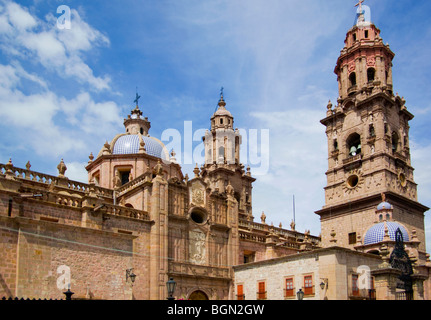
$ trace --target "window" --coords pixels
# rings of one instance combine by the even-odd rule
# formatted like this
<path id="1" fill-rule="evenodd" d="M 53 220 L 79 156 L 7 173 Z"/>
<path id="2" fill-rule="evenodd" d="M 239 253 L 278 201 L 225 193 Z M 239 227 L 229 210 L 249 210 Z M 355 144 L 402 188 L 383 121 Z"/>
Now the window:
<path id="1" fill-rule="evenodd" d="M 223 118 L 220 118 L 220 124 L 223 124 Z"/>
<path id="2" fill-rule="evenodd" d="M 353 274 L 352 277 L 352 295 L 356 297 L 357 296 L 359 296 L 358 278 L 358 276 L 357 274 Z"/>
<path id="3" fill-rule="evenodd" d="M 245 296 L 243 290 L 243 285 L 237 285 L 237 300 L 245 300 Z"/>
<path id="4" fill-rule="evenodd" d="M 121 183 L 123 185 L 129 182 L 130 170 L 126 170 L 128 171 L 120 171 Z"/>
<path id="5" fill-rule="evenodd" d="M 258 289 L 257 296 L 257 300 L 265 300 L 266 298 L 265 283 L 264 281 L 260 281 L 259 283 L 258 281 Z"/>
<path id="6" fill-rule="evenodd" d="M 252 254 L 244 254 L 244 264 L 254 262 L 254 255 Z"/>
<path id="7" fill-rule="evenodd" d="M 348 238 L 350 246 L 352 244 L 356 244 L 357 240 L 357 237 L 356 232 L 352 232 L 354 233 L 349 233 Z"/>
<path id="8" fill-rule="evenodd" d="M 365 30 L 365 38 L 368 38 L 369 36 L 369 31 L 367 30 Z"/>
<path id="9" fill-rule="evenodd" d="M 337 151 L 338 149 L 338 143 L 337 139 L 334 139 L 333 142 L 334 151 Z"/>
<path id="10" fill-rule="evenodd" d="M 286 277 L 285 284 L 285 297 L 293 297 L 295 296 L 295 292 L 293 284 L 293 278 L 291 277 L 287 278 Z"/>
<path id="11" fill-rule="evenodd" d="M 361 138 L 359 134 L 355 133 L 351 134 L 347 140 L 347 143 L 349 156 L 355 156 L 361 153 Z"/>
<path id="12" fill-rule="evenodd" d="M 140 129 L 140 133 L 142 136 L 144 132 L 142 126 Z"/>
<path id="13" fill-rule="evenodd" d="M 398 149 L 398 145 L 399 141 L 398 134 L 395 132 L 393 132 L 392 135 L 392 148 L 393 152 L 396 152 Z"/>
<path id="14" fill-rule="evenodd" d="M 375 80 L 375 70 L 374 68 L 370 68 L 367 70 L 367 74 L 368 82 L 371 82 Z"/>
<path id="15" fill-rule="evenodd" d="M 373 124 L 370 124 L 369 129 L 369 136 L 371 137 L 375 137 L 375 129 Z"/>
<path id="16" fill-rule="evenodd" d="M 314 290 L 313 281 L 312 275 L 309 275 L 304 277 L 304 294 L 307 295 L 312 295 L 314 294 Z"/>
<path id="17" fill-rule="evenodd" d="M 357 36 L 355 32 L 353 35 L 353 41 L 356 41 L 357 40 Z"/>
<path id="18" fill-rule="evenodd" d="M 349 77 L 350 82 L 350 86 L 352 87 L 356 85 L 356 73 L 354 72 L 352 72 Z"/>

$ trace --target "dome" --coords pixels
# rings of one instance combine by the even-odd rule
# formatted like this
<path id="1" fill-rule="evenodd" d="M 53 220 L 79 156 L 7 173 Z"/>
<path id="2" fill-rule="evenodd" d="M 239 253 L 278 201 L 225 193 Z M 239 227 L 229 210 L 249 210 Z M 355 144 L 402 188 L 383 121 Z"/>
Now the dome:
<path id="1" fill-rule="evenodd" d="M 383 210 L 393 209 L 391 204 L 385 201 L 381 202 L 377 207 L 377 209 L 378 211 Z"/>
<path id="2" fill-rule="evenodd" d="M 221 106 L 222 107 L 219 107 L 217 111 L 214 114 L 214 116 L 225 116 L 232 117 L 232 115 L 226 108 Z"/>
<path id="3" fill-rule="evenodd" d="M 112 150 L 112 154 L 135 154 L 139 153 L 140 143 L 140 139 L 139 135 L 135 135 L 123 135 L 116 139 L 113 146 Z M 141 136 L 145 144 L 145 149 L 147 154 L 157 157 L 162 159 L 169 160 L 169 157 L 167 153 L 167 150 L 162 142 L 152 137 L 146 136 Z"/>
<path id="4" fill-rule="evenodd" d="M 377 243 L 382 242 L 385 234 L 385 222 L 381 222 L 383 223 L 378 223 L 369 228 L 364 238 L 364 245 L 374 244 Z M 409 237 L 408 233 L 404 227 L 398 223 L 388 221 L 390 222 L 386 222 L 387 227 L 389 232 L 389 236 L 392 241 L 396 240 L 395 234 L 397 229 L 400 229 L 403 236 L 403 241 L 409 241 Z"/>

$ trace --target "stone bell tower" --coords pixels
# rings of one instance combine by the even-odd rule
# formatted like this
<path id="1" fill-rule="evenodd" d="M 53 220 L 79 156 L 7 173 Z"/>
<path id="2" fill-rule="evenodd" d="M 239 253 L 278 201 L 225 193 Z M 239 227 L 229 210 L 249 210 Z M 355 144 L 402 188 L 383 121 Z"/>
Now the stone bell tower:
<path id="1" fill-rule="evenodd" d="M 327 185 L 325 189 L 325 206 L 317 214 L 321 216 L 322 228 L 322 243 L 327 246 L 331 241 L 346 247 L 353 247 L 360 241 L 366 227 L 373 223 L 375 218 L 374 208 L 381 200 L 381 194 L 384 193 L 394 206 L 394 219 L 404 222 L 411 230 L 415 229 L 420 236 L 420 241 L 424 243 L 424 226 L 423 213 L 428 209 L 417 202 L 417 186 L 414 180 L 409 147 L 409 123 L 414 117 L 407 109 L 405 99 L 394 93 L 392 78 L 392 62 L 395 56 L 388 44 L 384 44 L 379 30 L 370 20 L 368 22 L 360 0 L 356 23 L 347 33 L 344 46 L 337 61 L 334 72 L 337 76 L 339 93 L 336 105 L 328 103 L 326 116 L 321 122 L 326 128 L 328 143 L 328 158 Z"/>
<path id="2" fill-rule="evenodd" d="M 237 203 L 238 213 L 238 217 L 242 219 L 252 220 L 252 182 L 256 181 L 251 175 L 249 166 L 245 171 L 243 165 L 240 161 L 240 146 L 242 142 L 242 138 L 238 129 L 234 128 L 234 119 L 232 115 L 226 108 L 226 103 L 223 96 L 223 89 L 222 89 L 216 112 L 211 116 L 211 129 L 206 131 L 205 136 L 202 138 L 205 146 L 205 163 L 202 167 L 201 175 L 211 190 L 214 192 L 222 194 L 227 192 L 228 186 L 232 189 L 232 193 Z"/>

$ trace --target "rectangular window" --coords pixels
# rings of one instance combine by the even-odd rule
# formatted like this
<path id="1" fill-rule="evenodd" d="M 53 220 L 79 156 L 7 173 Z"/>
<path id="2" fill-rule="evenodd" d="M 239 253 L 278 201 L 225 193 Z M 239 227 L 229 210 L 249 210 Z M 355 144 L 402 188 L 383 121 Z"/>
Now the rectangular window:
<path id="1" fill-rule="evenodd" d="M 245 296 L 243 290 L 243 285 L 238 285 L 237 288 L 237 300 L 245 300 Z"/>
<path id="2" fill-rule="evenodd" d="M 310 295 L 314 294 L 314 290 L 313 281 L 312 275 L 309 275 L 304 277 L 304 294 L 306 295 Z"/>
<path id="3" fill-rule="evenodd" d="M 255 258 L 255 253 L 251 251 L 246 250 L 243 255 L 244 259 L 244 264 L 254 262 Z"/>
<path id="4" fill-rule="evenodd" d="M 293 283 L 293 278 L 286 278 L 285 287 L 285 297 L 291 297 L 295 295 Z"/>
<path id="5" fill-rule="evenodd" d="M 126 171 L 120 171 L 121 179 L 121 184 L 123 185 L 129 182 L 130 170 Z"/>
<path id="6" fill-rule="evenodd" d="M 368 38 L 369 36 L 369 31 L 367 30 L 365 30 L 365 38 Z"/>
<path id="7" fill-rule="evenodd" d="M 353 274 L 352 277 L 352 295 L 355 296 L 359 296 L 358 278 L 358 276 L 357 274 Z"/>
<path id="8" fill-rule="evenodd" d="M 264 300 L 266 299 L 266 295 L 265 282 L 263 281 L 259 282 L 258 283 L 258 289 L 257 296 L 257 300 Z"/>
<path id="9" fill-rule="evenodd" d="M 350 246 L 352 244 L 356 244 L 357 240 L 357 237 L 356 232 L 352 232 L 354 233 L 349 233 L 348 238 Z"/>

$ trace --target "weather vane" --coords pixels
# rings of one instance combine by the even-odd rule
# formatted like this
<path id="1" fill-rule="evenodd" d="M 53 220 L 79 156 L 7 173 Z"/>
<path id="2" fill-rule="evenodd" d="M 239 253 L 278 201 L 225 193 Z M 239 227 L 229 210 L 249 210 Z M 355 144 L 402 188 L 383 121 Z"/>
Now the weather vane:
<path id="1" fill-rule="evenodd" d="M 138 102 L 141 97 L 138 95 L 137 88 L 136 89 L 136 99 L 133 101 L 137 104 L 135 105 L 138 106 Z"/>

